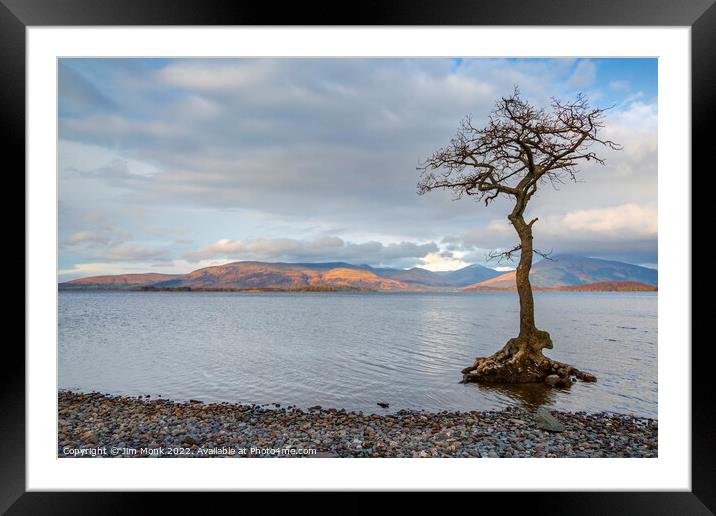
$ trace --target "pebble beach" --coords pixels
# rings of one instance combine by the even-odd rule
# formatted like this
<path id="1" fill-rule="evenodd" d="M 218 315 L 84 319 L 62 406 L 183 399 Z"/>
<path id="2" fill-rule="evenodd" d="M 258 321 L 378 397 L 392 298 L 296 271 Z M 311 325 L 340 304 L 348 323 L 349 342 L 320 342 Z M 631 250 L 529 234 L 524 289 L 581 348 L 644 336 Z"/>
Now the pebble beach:
<path id="1" fill-rule="evenodd" d="M 342 409 L 315 407 L 301 409 L 291 406 L 217 403 L 205 404 L 198 400 L 179 402 L 160 398 L 115 396 L 98 393 L 80 393 L 61 390 L 58 394 L 58 457 L 299 457 L 303 458 L 344 457 L 469 457 L 474 458 L 545 457 L 549 458 L 572 457 L 582 458 L 599 457 L 657 457 L 657 420 L 630 415 L 533 410 L 515 406 L 495 411 L 444 412 L 402 411 L 370 414 L 348 412 Z"/>

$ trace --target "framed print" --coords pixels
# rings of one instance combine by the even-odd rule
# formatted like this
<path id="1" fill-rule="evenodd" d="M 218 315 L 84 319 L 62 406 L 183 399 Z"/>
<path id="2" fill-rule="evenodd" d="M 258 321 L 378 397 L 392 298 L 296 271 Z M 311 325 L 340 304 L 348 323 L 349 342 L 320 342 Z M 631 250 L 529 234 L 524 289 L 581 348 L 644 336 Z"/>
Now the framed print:
<path id="1" fill-rule="evenodd" d="M 563 511 L 709 514 L 712 509 L 713 455 L 707 346 L 691 345 L 691 170 L 703 162 L 709 148 L 715 9 L 710 1 L 675 7 L 629 2 L 603 5 L 509 2 L 495 6 L 453 1 L 450 6 L 378 4 L 347 21 L 318 6 L 272 13 L 262 7 L 215 3 L 101 3 L 3 2 L 1 53 L 8 83 L 1 100 L 6 139 L 26 170 L 26 341 L 4 383 L 3 506 L 11 515 L 83 505 L 90 513 L 134 502 L 131 494 L 91 495 L 82 491 L 282 491 L 331 490 L 550 491 L 529 499 L 543 511 Z"/>

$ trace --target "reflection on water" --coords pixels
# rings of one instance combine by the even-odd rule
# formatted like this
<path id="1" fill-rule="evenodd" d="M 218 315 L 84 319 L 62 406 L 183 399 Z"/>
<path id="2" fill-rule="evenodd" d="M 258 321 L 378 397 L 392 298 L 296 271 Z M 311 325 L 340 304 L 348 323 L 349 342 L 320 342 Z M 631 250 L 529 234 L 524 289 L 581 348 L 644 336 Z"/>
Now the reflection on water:
<path id="1" fill-rule="evenodd" d="M 557 389 L 541 384 L 507 385 L 493 384 L 473 384 L 476 385 L 480 395 L 502 399 L 511 401 L 514 405 L 519 405 L 527 409 L 535 409 L 541 406 L 547 406 L 552 405 L 558 395 L 569 395 L 566 389 Z"/>
<path id="2" fill-rule="evenodd" d="M 577 383 L 569 389 L 552 389 L 540 386 L 492 386 L 460 383 L 460 371 L 477 356 L 486 356 L 501 348 L 518 328 L 518 302 L 515 294 L 455 293 L 293 293 L 61 292 L 59 296 L 59 387 L 131 395 L 148 394 L 181 399 L 240 402 L 294 404 L 304 407 L 315 405 L 378 412 L 377 401 L 390 402 L 390 410 L 423 409 L 431 411 L 489 409 L 515 404 L 531 407 L 542 405 L 564 410 L 630 412 L 655 417 L 657 397 L 657 296 L 652 293 L 536 293 L 537 324 L 551 333 L 555 347 L 544 354 L 597 375 L 597 384 Z"/>

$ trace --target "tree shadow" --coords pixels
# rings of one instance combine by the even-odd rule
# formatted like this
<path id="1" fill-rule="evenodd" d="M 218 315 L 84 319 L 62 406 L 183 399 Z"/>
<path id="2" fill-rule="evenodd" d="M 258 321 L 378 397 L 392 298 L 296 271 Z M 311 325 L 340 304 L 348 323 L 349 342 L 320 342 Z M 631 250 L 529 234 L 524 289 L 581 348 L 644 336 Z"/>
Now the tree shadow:
<path id="1" fill-rule="evenodd" d="M 553 404 L 558 394 L 566 394 L 568 390 L 555 388 L 542 384 L 499 384 L 473 383 L 479 390 L 494 395 L 499 398 L 506 399 L 527 409 L 534 410 L 542 406 Z"/>

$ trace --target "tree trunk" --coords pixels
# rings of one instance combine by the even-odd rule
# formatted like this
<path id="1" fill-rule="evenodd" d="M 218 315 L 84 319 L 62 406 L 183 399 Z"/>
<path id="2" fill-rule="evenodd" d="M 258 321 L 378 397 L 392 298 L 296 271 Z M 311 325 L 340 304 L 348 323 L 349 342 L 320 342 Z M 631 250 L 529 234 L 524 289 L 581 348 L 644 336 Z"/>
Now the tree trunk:
<path id="1" fill-rule="evenodd" d="M 520 328 L 519 339 L 527 341 L 536 333 L 536 328 L 534 314 L 534 302 L 531 285 L 529 278 L 532 262 L 533 249 L 532 244 L 533 239 L 531 226 L 525 223 L 524 219 L 520 216 L 512 221 L 515 228 L 520 238 L 521 250 L 520 258 L 516 273 L 516 287 L 518 292 L 520 305 Z"/>
<path id="2" fill-rule="evenodd" d="M 553 349 L 550 333 L 536 328 L 534 313 L 534 300 L 529 277 L 533 259 L 532 232 L 532 223 L 526 223 L 520 211 L 516 208 L 509 218 L 520 238 L 520 258 L 516 273 L 516 287 L 519 295 L 520 311 L 520 331 L 517 337 L 509 340 L 502 350 L 486 358 L 478 357 L 472 365 L 463 370 L 463 382 L 514 383 L 529 383 L 546 382 L 559 387 L 565 387 L 572 384 L 571 375 L 586 381 L 596 381 L 595 376 L 580 371 L 571 366 L 551 360 L 542 354 L 542 348 Z"/>
<path id="3" fill-rule="evenodd" d="M 510 357 L 515 356 L 520 363 L 541 363 L 544 358 L 541 350 L 545 348 L 552 349 L 552 343 L 549 334 L 545 331 L 538 330 L 535 323 L 534 308 L 534 300 L 529 276 L 532 265 L 533 253 L 533 244 L 532 225 L 534 221 L 529 223 L 525 222 L 522 213 L 517 209 L 508 217 L 520 238 L 520 258 L 515 275 L 516 288 L 518 292 L 520 307 L 520 331 L 518 337 L 510 340 L 503 350 Z"/>

